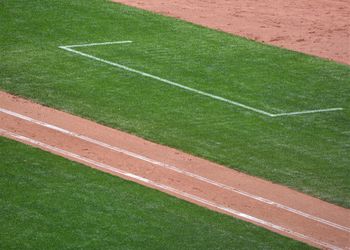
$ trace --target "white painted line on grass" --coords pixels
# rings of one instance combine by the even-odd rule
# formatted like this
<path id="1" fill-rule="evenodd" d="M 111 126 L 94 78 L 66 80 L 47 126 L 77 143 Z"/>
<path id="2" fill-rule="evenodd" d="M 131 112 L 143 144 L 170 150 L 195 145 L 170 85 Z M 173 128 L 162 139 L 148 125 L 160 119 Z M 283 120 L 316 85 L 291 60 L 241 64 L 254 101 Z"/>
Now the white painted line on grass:
<path id="1" fill-rule="evenodd" d="M 86 44 L 74 45 L 67 45 L 63 47 L 65 47 L 69 48 L 86 47 L 95 46 L 108 45 L 119 44 L 132 43 L 132 41 L 114 41 L 116 42 L 111 42 L 95 43 Z"/>
<path id="2" fill-rule="evenodd" d="M 342 108 L 331 108 L 327 109 L 311 110 L 295 112 L 286 113 L 282 113 L 274 114 L 273 117 L 286 116 L 290 116 L 303 114 L 318 113 L 323 112 L 327 112 L 340 111 L 344 109 Z"/>
<path id="3" fill-rule="evenodd" d="M 313 110 L 309 110 L 294 112 L 274 114 L 268 112 L 263 110 L 259 109 L 228 99 L 193 88 L 162 78 L 148 73 L 131 68 L 121 64 L 112 62 L 95 56 L 72 49 L 72 48 L 94 46 L 104 45 L 119 44 L 130 43 L 133 41 L 115 41 L 117 42 L 94 43 L 89 44 L 73 45 L 59 46 L 59 48 L 78 55 L 89 58 L 93 60 L 99 61 L 118 68 L 150 78 L 154 79 L 159 81 L 182 89 L 202 95 L 219 101 L 227 103 L 258 113 L 271 117 L 287 116 L 294 115 L 298 115 L 314 113 L 329 112 L 341 111 L 344 108 L 333 108 Z"/>
<path id="4" fill-rule="evenodd" d="M 101 62 L 105 63 L 112 66 L 117 67 L 130 72 L 136 73 L 145 77 L 151 78 L 173 86 L 205 96 L 224 102 L 237 106 L 262 114 L 272 117 L 273 117 L 273 115 L 269 113 L 262 110 L 258 109 L 242 104 L 238 102 L 232 101 L 228 99 L 218 96 L 199 90 L 185 86 L 175 82 L 162 78 L 148 73 L 133 69 L 129 67 L 103 59 L 78 51 L 66 46 L 60 46 L 59 48 L 91 59 Z"/>
<path id="5" fill-rule="evenodd" d="M 150 185 L 156 188 L 161 189 L 166 191 L 186 198 L 221 211 L 230 214 L 234 216 L 269 228 L 292 236 L 301 239 L 311 242 L 316 245 L 336 250 L 340 250 L 341 248 L 294 231 L 278 225 L 272 223 L 258 218 L 221 205 L 191 194 L 182 191 L 166 185 L 155 182 L 151 180 L 122 170 L 106 164 L 92 160 L 83 156 L 55 147 L 33 139 L 5 130 L 0 128 L 0 133 L 4 136 L 42 148 L 63 156 L 68 157 L 72 159 L 92 165 L 101 169 L 109 171 L 114 173 L 121 177 L 125 177 L 128 179 L 132 179 L 145 184 Z"/>
<path id="6" fill-rule="evenodd" d="M 111 145 L 94 139 L 83 135 L 78 134 L 45 122 L 34 119 L 6 109 L 0 108 L 0 112 L 4 113 L 29 122 L 66 134 L 73 137 L 95 144 L 102 147 L 107 148 L 116 152 L 124 154 L 130 157 L 150 163 L 176 172 L 193 178 L 201 181 L 221 188 L 261 202 L 287 211 L 332 227 L 348 232 L 350 232 L 350 228 L 332 222 L 287 206 L 270 200 L 244 191 L 212 180 L 202 176 L 193 173 L 169 164 L 161 162 L 133 152 L 117 147 Z"/>

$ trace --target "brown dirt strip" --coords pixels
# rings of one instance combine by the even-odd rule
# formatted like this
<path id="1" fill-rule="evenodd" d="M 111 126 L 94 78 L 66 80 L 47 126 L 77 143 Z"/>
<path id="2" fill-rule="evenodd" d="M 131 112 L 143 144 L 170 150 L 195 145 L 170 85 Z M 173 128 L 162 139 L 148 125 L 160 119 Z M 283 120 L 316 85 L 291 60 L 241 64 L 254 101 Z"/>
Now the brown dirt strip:
<path id="1" fill-rule="evenodd" d="M 350 64 L 350 4 L 349 0 L 233 0 L 154 0 L 150 1 L 142 0 L 113 0 L 113 1 L 185 20 L 194 23 L 262 42 L 297 51 L 333 60 L 341 63 Z"/>
<path id="2" fill-rule="evenodd" d="M 246 175 L 211 162 L 198 158 L 168 147 L 159 145 L 129 134 L 97 124 L 91 121 L 33 103 L 0 91 L 0 135 L 8 137 L 62 156 L 84 164 L 162 191 L 204 207 L 242 219 L 264 227 L 270 230 L 321 248 L 350 248 L 350 210 L 333 205 L 287 188 L 261 179 Z"/>

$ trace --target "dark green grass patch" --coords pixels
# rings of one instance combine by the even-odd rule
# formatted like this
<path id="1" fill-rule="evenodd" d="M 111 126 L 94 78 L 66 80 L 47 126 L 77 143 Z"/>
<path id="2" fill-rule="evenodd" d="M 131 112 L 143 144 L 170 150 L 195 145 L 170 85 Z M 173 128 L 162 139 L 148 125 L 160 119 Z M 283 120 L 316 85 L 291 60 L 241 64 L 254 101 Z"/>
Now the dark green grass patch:
<path id="1" fill-rule="evenodd" d="M 237 220 L 228 216 L 222 215 L 144 187 L 98 171 L 19 143 L 8 140 L 0 137 L 0 249 L 7 249 L 239 249 L 309 249 L 305 245 L 278 235 L 248 223 Z"/>
<path id="2" fill-rule="evenodd" d="M 217 162 L 238 170 L 283 184 L 345 207 L 350 207 L 350 80 L 350 67 L 309 56 L 264 45 L 173 19 L 101 0 L 82 1 L 49 0 L 1 0 L 0 5 L 0 56 L 0 87 L 6 91 L 30 98 L 38 102 L 88 118 L 115 128 L 119 128 L 159 143 L 165 144 Z M 333 107 L 343 107 L 345 111 L 289 117 L 270 118 L 241 108 L 226 104 L 192 93 L 61 50 L 57 46 L 64 45 L 112 41 L 131 40 L 135 42 L 130 44 L 83 48 L 79 50 L 190 86 L 274 113 Z"/>

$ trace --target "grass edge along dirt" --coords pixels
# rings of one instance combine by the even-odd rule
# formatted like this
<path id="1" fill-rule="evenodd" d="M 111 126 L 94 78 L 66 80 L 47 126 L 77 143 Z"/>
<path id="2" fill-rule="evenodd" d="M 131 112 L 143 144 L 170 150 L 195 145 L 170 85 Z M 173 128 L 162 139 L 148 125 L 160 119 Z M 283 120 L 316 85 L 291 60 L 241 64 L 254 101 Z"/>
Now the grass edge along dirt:
<path id="1" fill-rule="evenodd" d="M 51 249 L 74 248 L 87 248 L 168 249 L 231 249 L 235 248 L 246 249 L 256 248 L 281 249 L 310 249 L 305 244 L 292 240 L 251 224 L 206 209 L 170 196 L 159 191 L 148 188 L 93 169 L 41 150 L 4 138 L 0 136 L 0 168 L 1 172 L 0 179 L 1 194 L 0 199 L 1 215 L 0 224 L 1 238 L 0 247 L 4 249 L 21 248 L 41 248 L 46 247 Z"/>
<path id="2" fill-rule="evenodd" d="M 349 173 L 347 166 L 349 162 L 348 149 L 349 136 L 342 132 L 349 130 L 347 114 L 349 105 L 345 99 L 349 89 L 344 83 L 349 70 L 347 66 L 325 61 L 297 53 L 264 45 L 181 21 L 125 6 L 104 1 L 95 0 L 88 3 L 84 1 L 32 1 L 28 3 L 21 1 L 3 1 L 2 15 L 4 25 L 0 27 L 5 35 L 0 40 L 3 47 L 0 75 L 0 87 L 8 92 L 28 98 L 40 103 L 132 133 L 152 141 L 173 147 L 236 169 L 240 171 L 276 182 L 343 206 L 349 207 Z M 115 39 L 130 39 L 140 43 L 157 40 L 161 56 L 168 56 L 168 52 L 175 52 L 182 48 L 184 42 L 189 43 L 187 51 L 200 47 L 203 52 L 212 50 L 216 45 L 220 50 L 233 45 L 239 55 L 239 60 L 246 61 L 247 70 L 253 81 L 256 74 L 255 65 L 250 65 L 249 60 L 260 60 L 259 55 L 266 59 L 266 63 L 276 60 L 274 67 L 288 58 L 288 66 L 299 68 L 294 64 L 300 64 L 310 72 L 321 69 L 311 80 L 329 79 L 335 87 L 328 92 L 322 88 L 329 85 L 319 85 L 325 96 L 319 100 L 330 100 L 338 85 L 344 87 L 335 101 L 344 105 L 345 111 L 332 114 L 285 118 L 272 120 L 193 95 L 129 74 L 117 71 L 111 67 L 66 53 L 57 47 L 61 45 L 117 40 Z M 298 72 L 298 80 L 309 79 L 306 73 Z M 136 64 L 141 56 L 133 53 L 132 58 Z M 288 67 L 280 66 L 282 73 L 288 74 Z M 164 44 L 173 49 L 164 51 Z"/>

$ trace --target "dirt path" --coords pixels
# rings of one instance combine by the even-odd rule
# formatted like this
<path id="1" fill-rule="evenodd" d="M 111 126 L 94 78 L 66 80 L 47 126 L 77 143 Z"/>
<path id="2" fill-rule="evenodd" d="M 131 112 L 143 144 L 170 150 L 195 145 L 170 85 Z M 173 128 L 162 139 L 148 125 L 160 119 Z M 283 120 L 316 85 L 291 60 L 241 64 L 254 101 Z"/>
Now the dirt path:
<path id="1" fill-rule="evenodd" d="M 113 1 L 148 10 L 174 17 L 205 26 L 270 44 L 313 55 L 337 61 L 346 64 L 350 64 L 350 0 L 231 0 L 217 0 L 213 1 L 209 0 L 154 0 L 150 1 L 140 0 L 113 0 Z"/>
<path id="2" fill-rule="evenodd" d="M 75 116 L 35 104 L 0 91 L 0 135 L 32 145 L 81 163 L 162 191 L 213 210 L 223 213 L 248 221 L 276 232 L 318 247 L 327 248 L 343 248 L 350 247 L 350 211 L 269 182 L 243 174 L 210 162 L 167 147 L 158 145 L 128 134 L 95 123 Z"/>

